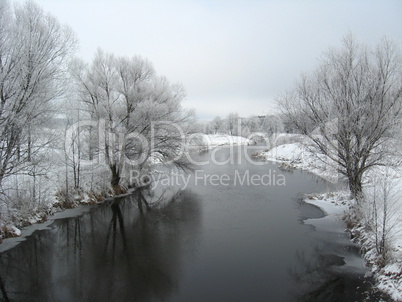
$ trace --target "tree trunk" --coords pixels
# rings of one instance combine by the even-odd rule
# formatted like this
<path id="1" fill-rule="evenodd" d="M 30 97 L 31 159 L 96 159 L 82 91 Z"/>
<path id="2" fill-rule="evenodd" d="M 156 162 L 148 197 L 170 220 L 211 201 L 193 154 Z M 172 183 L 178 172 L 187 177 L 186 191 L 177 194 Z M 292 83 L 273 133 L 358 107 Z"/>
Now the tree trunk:
<path id="1" fill-rule="evenodd" d="M 120 179 L 120 175 L 116 164 L 112 164 L 114 165 L 110 165 L 110 167 L 112 174 L 111 184 L 112 186 L 116 186 L 119 185 Z"/>
<path id="2" fill-rule="evenodd" d="M 349 184 L 349 188 L 353 199 L 354 198 L 356 200 L 357 204 L 361 203 L 363 198 L 362 181 L 361 177 L 362 178 L 359 174 L 354 176 L 349 176 L 349 180 L 348 178 Z"/>
<path id="3" fill-rule="evenodd" d="M 28 132 L 28 139 L 27 146 L 28 148 L 27 153 L 28 153 L 27 157 L 27 161 L 30 162 L 31 162 L 31 156 L 32 150 L 31 152 L 32 145 L 31 130 L 29 125 Z"/>

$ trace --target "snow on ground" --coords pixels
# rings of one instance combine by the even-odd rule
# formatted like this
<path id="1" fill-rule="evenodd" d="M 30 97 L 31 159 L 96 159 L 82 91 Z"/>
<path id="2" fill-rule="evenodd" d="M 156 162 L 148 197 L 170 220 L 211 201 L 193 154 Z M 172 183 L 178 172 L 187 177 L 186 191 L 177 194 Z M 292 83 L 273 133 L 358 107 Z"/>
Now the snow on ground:
<path id="1" fill-rule="evenodd" d="M 329 192 L 321 194 L 305 194 L 305 201 L 316 206 L 321 208 L 327 215 L 332 215 L 341 218 L 346 210 L 348 209 L 348 203 L 350 199 L 350 194 L 346 191 L 339 191 L 335 192 Z"/>
<path id="2" fill-rule="evenodd" d="M 72 170 L 70 166 L 68 168 L 69 179 L 68 186 L 69 186 L 68 197 L 66 190 L 66 166 L 63 161 L 63 156 L 57 153 L 58 150 L 52 150 L 47 161 L 35 167 L 37 175 L 34 179 L 23 171 L 19 174 L 11 176 L 3 182 L 4 191 L 8 198 L 0 202 L 0 244 L 4 238 L 21 236 L 21 229 L 30 225 L 44 222 L 50 215 L 68 208 L 76 207 L 80 204 L 88 204 L 95 203 L 107 196 L 112 195 L 108 193 L 110 181 L 107 176 L 109 175 L 109 168 L 105 165 L 81 165 L 80 180 L 80 189 L 72 189 Z"/>
<path id="3" fill-rule="evenodd" d="M 389 233 L 391 239 L 389 248 L 390 252 L 388 262 L 385 266 L 381 267 L 377 265 L 379 257 L 375 247 L 375 235 L 373 231 L 368 229 L 365 224 L 358 225 L 351 229 L 351 233 L 358 236 L 357 241 L 365 252 L 364 257 L 370 267 L 376 278 L 377 282 L 376 286 L 379 290 L 388 294 L 396 301 L 402 301 L 402 165 L 397 168 L 383 167 L 374 169 L 365 175 L 364 180 L 364 193 L 368 198 L 372 198 L 374 190 L 378 190 L 379 179 L 386 174 L 390 180 L 387 185 L 390 189 L 390 198 L 392 198 L 390 213 L 389 223 L 392 227 Z M 337 175 L 329 162 L 322 155 L 312 152 L 305 142 L 297 142 L 289 143 L 277 146 L 269 150 L 256 154 L 256 157 L 280 163 L 280 168 L 287 169 L 300 169 L 308 171 L 322 177 L 327 180 L 332 181 L 338 180 L 339 175 Z M 340 219 L 353 204 L 354 200 L 350 200 L 348 192 L 342 191 L 322 194 L 307 195 L 305 201 L 319 207 L 328 214 L 327 219 L 335 218 Z"/>
<path id="4" fill-rule="evenodd" d="M 331 182 L 337 182 L 339 177 L 335 171 L 333 166 L 329 160 L 323 156 L 311 150 L 311 146 L 306 145 L 306 143 L 297 142 L 295 143 L 290 143 L 281 145 L 257 154 L 256 157 L 280 163 L 280 168 L 285 169 L 299 169 L 308 171 L 317 175 Z"/>
<path id="5" fill-rule="evenodd" d="M 221 146 L 242 145 L 249 145 L 254 143 L 250 140 L 246 138 L 238 136 L 234 136 L 222 134 L 201 134 L 200 141 L 201 145 L 206 149 L 212 149 Z"/>

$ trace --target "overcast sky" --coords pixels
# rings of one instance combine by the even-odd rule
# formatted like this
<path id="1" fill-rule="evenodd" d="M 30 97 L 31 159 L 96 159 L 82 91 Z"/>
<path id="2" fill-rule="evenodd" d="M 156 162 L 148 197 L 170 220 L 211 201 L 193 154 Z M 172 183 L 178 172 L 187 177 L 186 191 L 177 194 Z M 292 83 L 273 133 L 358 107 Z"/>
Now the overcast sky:
<path id="1" fill-rule="evenodd" d="M 188 93 L 184 106 L 195 109 L 199 118 L 208 120 L 217 115 L 224 117 L 231 112 L 237 112 L 242 116 L 266 114 L 272 112 L 275 97 L 291 87 L 301 72 L 312 70 L 317 65 L 322 52 L 332 46 L 339 46 L 343 36 L 350 31 L 363 42 L 371 44 L 377 43 L 382 36 L 387 35 L 402 43 L 402 1 L 381 0 L 373 1 L 322 1 L 218 0 L 171 0 L 167 1 L 133 0 L 35 0 L 44 10 L 56 16 L 59 21 L 72 27 L 80 42 L 79 56 L 90 62 L 98 46 L 106 51 L 125 56 L 140 55 L 148 59 L 153 63 L 158 74 L 164 75 L 172 82 L 181 82 Z"/>

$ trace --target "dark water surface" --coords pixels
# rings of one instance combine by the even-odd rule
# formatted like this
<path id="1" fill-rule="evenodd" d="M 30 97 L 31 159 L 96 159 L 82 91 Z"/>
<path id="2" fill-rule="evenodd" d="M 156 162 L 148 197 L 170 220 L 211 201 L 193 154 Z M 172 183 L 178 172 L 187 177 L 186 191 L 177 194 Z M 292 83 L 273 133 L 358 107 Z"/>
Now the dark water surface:
<path id="1" fill-rule="evenodd" d="M 362 301 L 369 286 L 364 280 L 363 261 L 359 258 L 355 246 L 351 245 L 341 223 L 337 222 L 323 231 L 316 229 L 303 219 L 323 217 L 323 213 L 315 207 L 299 203 L 301 193 L 326 191 L 328 185 L 301 171 L 287 172 L 279 170 L 274 164 L 256 165 L 248 162 L 241 151 L 224 148 L 213 154 L 220 163 L 231 157 L 233 162 L 222 165 L 210 163 L 196 171 L 185 190 L 164 206 L 141 214 L 138 208 L 138 198 L 152 198 L 140 190 L 131 196 L 89 207 L 89 212 L 79 217 L 54 220 L 49 229 L 35 232 L 19 245 L 0 254 L 0 298 L 5 301 L 103 301 Z M 210 159 L 211 151 L 199 156 L 204 160 Z M 214 180 L 209 179 L 204 175 L 210 175 Z"/>

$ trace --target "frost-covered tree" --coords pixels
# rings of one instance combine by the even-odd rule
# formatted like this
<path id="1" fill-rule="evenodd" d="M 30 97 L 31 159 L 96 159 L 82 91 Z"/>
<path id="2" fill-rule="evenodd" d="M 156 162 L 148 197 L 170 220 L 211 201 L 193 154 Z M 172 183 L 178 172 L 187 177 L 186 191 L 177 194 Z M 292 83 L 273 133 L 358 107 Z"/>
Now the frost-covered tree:
<path id="1" fill-rule="evenodd" d="M 42 9 L 30 0 L 12 10 L 7 1 L 3 0 L 0 4 L 0 188 L 6 177 L 16 173 L 27 166 L 34 158 L 37 153 L 49 142 L 43 135 L 43 131 L 36 131 L 38 125 L 42 125 L 48 119 L 52 102 L 63 94 L 65 85 L 61 82 L 65 79 L 67 62 L 75 47 L 76 41 L 70 28 L 63 26 L 52 16 L 44 13 Z"/>
<path id="2" fill-rule="evenodd" d="M 278 100 L 283 113 L 300 131 L 311 139 L 317 149 L 331 159 L 338 166 L 338 171 L 348 179 L 350 191 L 359 203 L 362 196 L 362 178 L 364 173 L 373 166 L 384 164 L 388 152 L 387 143 L 394 129 L 400 120 L 402 87 L 401 50 L 390 39 L 384 39 L 373 49 L 359 43 L 349 34 L 344 39 L 342 48 L 329 50 L 324 55 L 320 66 L 311 74 L 302 76 L 295 88 Z M 316 131 L 311 132 L 312 126 L 316 127 Z"/>
<path id="3" fill-rule="evenodd" d="M 270 135 L 277 134 L 275 133 L 280 133 L 284 132 L 284 127 L 282 121 L 279 116 L 273 115 L 268 115 L 264 118 L 263 122 L 263 126 L 262 124 L 263 131 L 267 132 Z"/>
<path id="4" fill-rule="evenodd" d="M 369 195 L 369 203 L 363 211 L 366 216 L 366 225 L 370 226 L 375 236 L 375 245 L 377 253 L 382 257 L 381 261 L 383 264 L 387 263 L 392 252 L 392 243 L 394 239 L 401 235 L 397 227 L 398 223 L 401 219 L 400 212 L 401 209 L 398 206 L 398 195 L 400 192 L 390 174 L 391 170 L 389 169 L 385 169 L 385 173 L 377 173 L 381 175 L 374 175 L 372 180 L 373 186 Z"/>
<path id="5" fill-rule="evenodd" d="M 230 135 L 238 135 L 239 125 L 240 119 L 238 114 L 236 113 L 229 113 L 226 119 L 226 126 L 228 130 Z"/>
<path id="6" fill-rule="evenodd" d="M 214 132 L 216 134 L 223 130 L 223 121 L 220 116 L 216 116 L 210 123 L 210 125 Z"/>
<path id="7" fill-rule="evenodd" d="M 112 175 L 111 185 L 115 186 L 121 184 L 129 169 L 135 169 L 139 171 L 148 171 L 151 161 L 168 162 L 173 163 L 176 167 L 187 168 L 188 164 L 180 154 L 183 150 L 184 136 L 190 127 L 193 114 L 182 109 L 181 103 L 185 95 L 183 88 L 179 85 L 172 85 L 163 77 L 157 76 L 151 63 L 140 57 L 127 58 L 123 57 L 117 57 L 99 50 L 91 64 L 87 65 L 82 62 L 77 62 L 72 70 L 80 91 L 80 97 L 84 110 L 88 113 L 90 118 L 99 122 L 104 133 L 98 133 L 98 144 L 93 147 L 109 167 Z"/>
<path id="8" fill-rule="evenodd" d="M 250 116 L 247 120 L 248 127 L 250 128 L 251 133 L 262 131 L 261 130 L 260 120 L 258 116 Z"/>
<path id="9" fill-rule="evenodd" d="M 118 125 L 118 119 L 117 112 L 122 104 L 117 88 L 118 75 L 115 66 L 115 57 L 111 54 L 106 54 L 99 49 L 90 67 L 79 60 L 74 64 L 72 70 L 80 91 L 80 99 L 83 111 L 87 112 L 89 118 L 101 122 L 100 128 L 101 133 L 97 133 L 97 140 L 94 145 L 91 144 L 89 149 L 91 154 L 87 156 L 92 158 L 94 152 L 104 157 L 105 163 L 109 166 L 114 173 L 117 169 L 115 159 L 117 157 L 113 138 L 109 139 L 109 133 L 115 133 Z"/>

